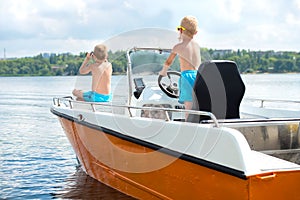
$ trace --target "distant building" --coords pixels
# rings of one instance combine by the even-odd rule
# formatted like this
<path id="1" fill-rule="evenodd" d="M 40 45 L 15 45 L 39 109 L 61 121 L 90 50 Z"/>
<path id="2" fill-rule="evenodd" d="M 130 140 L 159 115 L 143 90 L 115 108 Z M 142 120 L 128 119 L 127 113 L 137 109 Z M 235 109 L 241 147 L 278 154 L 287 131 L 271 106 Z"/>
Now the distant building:
<path id="1" fill-rule="evenodd" d="M 211 56 L 222 56 L 233 53 L 233 50 L 231 49 L 225 49 L 223 50 L 215 50 L 213 51 L 213 55 Z"/>
<path id="2" fill-rule="evenodd" d="M 55 54 L 57 53 L 42 53 L 42 57 L 45 58 L 49 58 L 57 55 Z"/>
<path id="3" fill-rule="evenodd" d="M 4 53 L 3 60 L 6 60 L 6 49 L 4 47 Z"/>
<path id="4" fill-rule="evenodd" d="M 61 55 L 64 55 L 69 56 L 73 54 L 69 52 L 68 52 L 66 53 L 61 53 Z"/>
<path id="5" fill-rule="evenodd" d="M 63 69 L 67 67 L 69 65 L 63 65 L 59 66 L 51 66 L 51 69 L 54 71 L 59 69 Z"/>
<path id="6" fill-rule="evenodd" d="M 50 54 L 48 53 L 43 53 L 42 56 L 44 58 L 50 58 Z"/>

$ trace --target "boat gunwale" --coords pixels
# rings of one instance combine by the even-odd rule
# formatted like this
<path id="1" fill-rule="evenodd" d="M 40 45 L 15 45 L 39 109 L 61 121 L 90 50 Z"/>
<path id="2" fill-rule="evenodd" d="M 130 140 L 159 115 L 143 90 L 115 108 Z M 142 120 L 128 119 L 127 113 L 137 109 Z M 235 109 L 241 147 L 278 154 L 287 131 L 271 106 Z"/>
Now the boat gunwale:
<path id="1" fill-rule="evenodd" d="M 249 176 L 246 176 L 245 172 L 240 170 L 235 169 L 222 165 L 215 163 L 199 158 L 180 152 L 175 151 L 168 148 L 139 139 L 131 136 L 125 135 L 116 131 L 110 129 L 105 127 L 100 126 L 93 124 L 90 123 L 60 112 L 56 110 L 52 107 L 50 110 L 53 114 L 57 116 L 68 120 L 75 123 L 91 128 L 95 130 L 101 131 L 106 134 L 111 135 L 120 139 L 139 145 L 146 147 L 151 149 L 183 160 L 189 162 L 214 170 L 245 180 L 247 180 Z"/>
<path id="2" fill-rule="evenodd" d="M 265 107 L 265 104 L 263 104 L 267 102 L 272 103 L 270 102 L 277 103 L 289 103 L 300 104 L 300 101 L 291 100 L 277 99 L 268 99 L 252 98 L 244 98 L 244 101 L 256 101 L 260 102 L 260 107 L 263 108 Z"/>

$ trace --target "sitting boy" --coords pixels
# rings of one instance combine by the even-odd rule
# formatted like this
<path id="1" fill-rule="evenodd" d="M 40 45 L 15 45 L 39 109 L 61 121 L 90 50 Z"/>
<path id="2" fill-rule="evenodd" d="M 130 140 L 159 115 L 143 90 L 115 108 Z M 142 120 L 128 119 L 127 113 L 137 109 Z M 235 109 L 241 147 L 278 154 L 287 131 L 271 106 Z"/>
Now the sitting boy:
<path id="1" fill-rule="evenodd" d="M 92 76 L 92 90 L 85 92 L 81 90 L 74 89 L 72 93 L 77 97 L 77 100 L 81 100 L 91 102 L 108 102 L 112 100 L 111 89 L 112 64 L 108 62 L 107 57 L 108 57 L 107 48 L 105 45 L 99 44 L 94 47 L 94 51 L 90 53 L 87 53 L 86 57 L 81 66 L 79 70 L 79 74 L 87 74 L 91 72 Z M 89 65 L 91 57 L 95 62 Z"/>

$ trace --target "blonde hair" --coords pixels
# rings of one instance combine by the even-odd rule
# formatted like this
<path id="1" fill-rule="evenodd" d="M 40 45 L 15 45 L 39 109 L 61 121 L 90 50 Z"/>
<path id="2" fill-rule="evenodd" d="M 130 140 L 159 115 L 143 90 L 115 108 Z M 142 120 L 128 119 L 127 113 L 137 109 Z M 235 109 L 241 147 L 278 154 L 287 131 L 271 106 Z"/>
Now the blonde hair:
<path id="1" fill-rule="evenodd" d="M 98 60 L 102 60 L 106 59 L 108 55 L 107 52 L 107 47 L 105 45 L 101 44 L 97 45 L 94 47 L 94 54 Z"/>
<path id="2" fill-rule="evenodd" d="M 198 29 L 198 21 L 196 17 L 192 16 L 186 16 L 181 20 L 181 24 L 179 24 L 187 30 L 183 30 L 183 33 L 190 37 L 192 37 L 197 33 Z"/>

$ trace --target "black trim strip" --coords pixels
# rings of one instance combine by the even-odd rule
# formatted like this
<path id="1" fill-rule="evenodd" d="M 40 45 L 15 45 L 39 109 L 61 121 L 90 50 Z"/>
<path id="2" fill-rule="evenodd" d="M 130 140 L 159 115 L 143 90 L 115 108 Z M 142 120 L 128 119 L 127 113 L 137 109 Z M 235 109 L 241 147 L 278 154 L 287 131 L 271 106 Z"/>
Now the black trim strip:
<path id="1" fill-rule="evenodd" d="M 68 115 L 58 112 L 51 108 L 51 111 L 53 114 L 71 121 L 88 127 L 96 130 L 100 130 L 107 134 L 120 138 L 120 139 L 128 141 L 160 152 L 173 156 L 186 161 L 206 167 L 217 171 L 231 175 L 242 179 L 247 180 L 247 176 L 245 175 L 243 171 L 238 170 L 234 169 L 218 164 L 198 158 L 186 154 L 180 153 L 176 151 L 147 142 L 130 136 L 124 135 L 120 133 L 107 128 L 96 125 L 83 121 L 81 121 Z"/>

